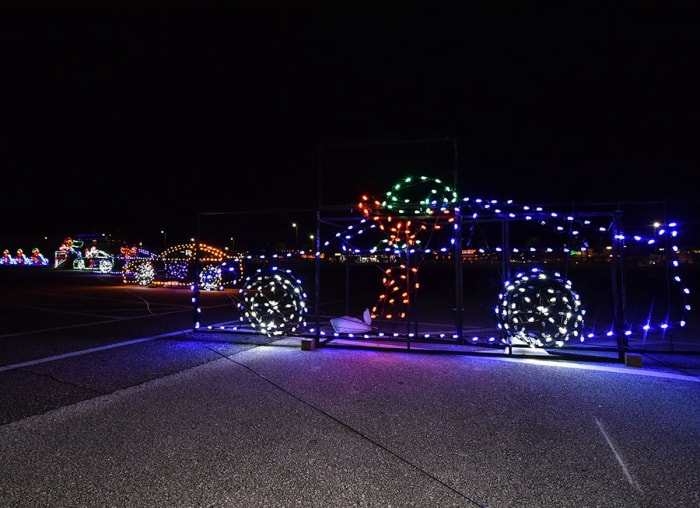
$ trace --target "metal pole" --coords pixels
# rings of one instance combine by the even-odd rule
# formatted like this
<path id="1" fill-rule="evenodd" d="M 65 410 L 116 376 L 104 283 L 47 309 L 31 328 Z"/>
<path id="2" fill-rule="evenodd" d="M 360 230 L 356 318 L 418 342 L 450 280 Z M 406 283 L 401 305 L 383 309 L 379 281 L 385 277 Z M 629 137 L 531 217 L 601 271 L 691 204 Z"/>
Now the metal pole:
<path id="1" fill-rule="evenodd" d="M 509 223 L 507 217 L 501 220 L 502 236 L 502 242 L 503 246 L 502 253 L 502 276 L 501 285 L 502 287 L 504 282 L 510 280 L 511 276 L 510 267 L 510 258 L 509 235 Z M 510 334 L 508 334 L 507 341 L 507 351 L 510 356 L 512 353 L 512 343 Z"/>
<path id="2" fill-rule="evenodd" d="M 199 328 L 199 298 L 200 294 L 199 287 L 199 242 L 201 231 L 201 213 L 197 213 L 197 219 L 196 234 L 194 248 L 194 272 L 193 293 L 192 299 L 193 305 L 193 332 Z"/>
<path id="3" fill-rule="evenodd" d="M 317 198 L 316 221 L 316 241 L 318 246 L 315 257 L 315 279 L 314 296 L 315 318 L 316 322 L 315 327 L 314 342 L 314 346 L 318 348 L 320 341 L 320 307 L 319 303 L 320 295 L 320 226 L 320 213 L 322 205 L 322 185 L 323 163 L 322 157 L 323 145 L 319 145 L 317 152 L 318 173 L 317 178 Z"/>
<path id="4" fill-rule="evenodd" d="M 407 333 L 409 349 L 410 349 L 410 340 L 411 322 L 414 317 L 413 306 L 413 300 L 411 284 L 410 269 L 410 248 L 408 244 L 406 245 L 405 264 L 405 276 L 406 284 L 405 289 L 408 300 L 407 313 Z M 417 327 L 417 322 L 415 326 Z"/>
<path id="5" fill-rule="evenodd" d="M 667 315 L 671 316 L 671 278 L 672 280 L 671 266 L 672 262 L 671 249 L 669 234 L 664 234 L 664 246 L 663 265 L 665 269 L 666 292 L 667 304 Z M 666 202 L 663 202 L 663 219 L 664 227 L 668 229 L 668 224 L 666 206 Z M 674 347 L 674 342 L 673 333 L 669 333 L 669 339 L 670 350 L 673 351 Z M 655 241 L 657 237 L 655 233 L 654 237 Z"/>
<path id="6" fill-rule="evenodd" d="M 316 322 L 315 345 L 318 345 L 320 334 L 320 307 L 319 303 L 320 293 L 320 226 L 320 209 L 316 211 L 316 224 L 315 247 L 315 306 Z"/>
<path id="7" fill-rule="evenodd" d="M 349 252 L 350 248 L 348 244 L 346 251 L 346 258 L 345 265 L 346 271 L 345 269 L 346 285 L 345 300 L 346 304 L 345 307 L 345 311 L 346 315 L 350 315 L 350 303 L 349 305 L 350 297 L 350 257 Z"/>
<path id="8" fill-rule="evenodd" d="M 463 300 L 463 271 L 462 248 L 462 225 L 461 208 L 459 204 L 454 208 L 455 218 L 455 246 L 454 250 L 455 262 L 455 289 L 456 333 L 459 344 L 464 343 L 463 334 L 463 310 L 464 305 Z M 458 175 L 458 152 L 456 139 L 453 139 L 454 188 L 457 192 L 459 182 Z"/>
<path id="9" fill-rule="evenodd" d="M 625 316 L 626 310 L 626 300 L 624 278 L 624 268 L 622 260 L 624 247 L 623 240 L 620 234 L 621 228 L 621 222 L 622 210 L 617 210 L 614 214 L 613 221 L 612 262 L 611 262 L 614 317 L 613 323 L 618 349 L 618 359 L 623 362 L 625 353 L 628 349 L 628 340 L 625 334 L 626 320 Z"/>

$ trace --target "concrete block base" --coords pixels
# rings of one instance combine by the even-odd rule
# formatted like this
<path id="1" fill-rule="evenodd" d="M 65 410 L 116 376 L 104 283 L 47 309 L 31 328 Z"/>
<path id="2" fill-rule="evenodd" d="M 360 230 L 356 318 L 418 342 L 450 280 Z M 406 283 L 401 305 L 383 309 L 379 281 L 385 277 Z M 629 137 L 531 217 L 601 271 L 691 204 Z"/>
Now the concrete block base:
<path id="1" fill-rule="evenodd" d="M 313 339 L 302 339 L 301 342 L 301 349 L 305 351 L 310 351 L 315 349 L 315 340 Z"/>
<path id="2" fill-rule="evenodd" d="M 625 353 L 625 364 L 626 366 L 635 367 L 642 367 L 642 356 L 639 354 Z"/>

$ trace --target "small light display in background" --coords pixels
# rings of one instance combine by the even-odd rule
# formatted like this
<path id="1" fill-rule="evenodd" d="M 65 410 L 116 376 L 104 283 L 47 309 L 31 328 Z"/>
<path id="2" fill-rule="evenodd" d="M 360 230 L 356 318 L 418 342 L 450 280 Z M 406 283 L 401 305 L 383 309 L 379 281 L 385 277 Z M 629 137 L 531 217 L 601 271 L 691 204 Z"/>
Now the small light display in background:
<path id="1" fill-rule="evenodd" d="M 0 265 L 12 265 L 35 266 L 46 266 L 49 264 L 49 260 L 41 253 L 39 247 L 34 247 L 31 252 L 31 256 L 27 256 L 21 248 L 17 249 L 15 255 L 12 255 L 8 249 L 4 249 L 2 256 L 0 259 Z"/>
<path id="2" fill-rule="evenodd" d="M 199 275 L 198 284 L 200 289 L 207 290 L 222 290 L 226 287 L 236 285 L 242 277 L 242 261 L 230 257 L 225 251 L 203 243 L 199 243 L 199 250 L 195 253 L 195 243 L 189 243 L 172 246 L 163 251 L 159 256 L 142 258 L 131 258 L 127 260 L 122 270 L 122 281 L 126 284 L 137 284 L 143 286 L 175 286 L 188 287 L 193 286 L 197 270 Z"/>

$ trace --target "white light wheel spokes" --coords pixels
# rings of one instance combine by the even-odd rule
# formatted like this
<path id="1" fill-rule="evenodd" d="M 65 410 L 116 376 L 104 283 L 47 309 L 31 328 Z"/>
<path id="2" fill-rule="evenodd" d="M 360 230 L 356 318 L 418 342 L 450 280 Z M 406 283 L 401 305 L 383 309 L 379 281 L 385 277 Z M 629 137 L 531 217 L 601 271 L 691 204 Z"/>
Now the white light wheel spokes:
<path id="1" fill-rule="evenodd" d="M 199 283 L 201 288 L 208 291 L 215 290 L 223 289 L 222 274 L 220 266 L 212 265 L 207 265 L 202 268 L 199 277 Z"/>
<path id="2" fill-rule="evenodd" d="M 107 274 L 111 272 L 114 266 L 114 262 L 110 259 L 100 259 L 98 262 L 98 270 L 100 273 Z"/>
<path id="3" fill-rule="evenodd" d="M 571 283 L 560 278 L 558 273 L 549 273 L 534 267 L 529 273 L 519 273 L 512 282 L 508 280 L 504 285 L 504 290 L 499 296 L 500 303 L 496 308 L 499 329 L 508 340 L 516 343 L 522 342 L 531 347 L 560 347 L 572 337 L 582 340 L 583 316 L 586 312 L 581 308 L 578 294 L 571 290 Z"/>
<path id="4" fill-rule="evenodd" d="M 149 262 L 140 262 L 136 268 L 135 273 L 135 279 L 138 285 L 145 286 L 152 284 L 155 278 L 155 271 L 153 265 Z"/>
<path id="5" fill-rule="evenodd" d="M 254 276 L 246 279 L 241 293 L 243 298 L 239 306 L 245 318 L 254 327 L 269 336 L 280 335 L 290 335 L 303 331 L 306 325 L 305 317 L 308 311 L 306 303 L 306 296 L 299 281 L 294 278 L 289 271 L 280 270 L 275 267 L 267 269 L 259 269 Z"/>

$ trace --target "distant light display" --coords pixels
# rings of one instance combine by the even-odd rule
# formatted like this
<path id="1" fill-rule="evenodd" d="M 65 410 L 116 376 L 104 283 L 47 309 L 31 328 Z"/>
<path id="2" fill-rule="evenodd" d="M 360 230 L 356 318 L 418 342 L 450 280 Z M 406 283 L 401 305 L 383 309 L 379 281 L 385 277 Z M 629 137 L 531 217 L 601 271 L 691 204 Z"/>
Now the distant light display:
<path id="1" fill-rule="evenodd" d="M 150 260 L 142 259 L 136 259 L 128 261 L 123 270 L 123 281 L 126 283 L 133 282 L 141 286 L 148 286 L 154 282 L 155 278 L 155 269 L 152 262 Z M 133 279 L 129 279 L 129 274 L 133 274 Z"/>
<path id="2" fill-rule="evenodd" d="M 223 289 L 222 271 L 221 266 L 215 265 L 205 265 L 200 272 L 200 284 L 203 288 L 208 290 L 213 289 Z"/>
<path id="3" fill-rule="evenodd" d="M 31 256 L 28 257 L 21 248 L 17 250 L 14 256 L 13 256 L 8 249 L 4 249 L 2 256 L 0 259 L 0 265 L 13 265 L 36 266 L 45 266 L 49 264 L 49 260 L 43 256 L 39 249 L 35 247 L 32 249 Z"/>
<path id="4" fill-rule="evenodd" d="M 128 258 L 122 270 L 122 281 L 127 284 L 137 284 L 143 286 L 174 286 L 189 287 L 194 284 L 196 268 L 195 264 L 199 264 L 198 281 L 199 288 L 205 290 L 222 290 L 227 286 L 237 285 L 242 276 L 242 263 L 238 260 L 230 258 L 225 251 L 203 243 L 199 243 L 199 251 L 195 253 L 195 243 L 189 243 L 171 246 L 158 256 L 142 258 Z"/>
<path id="5" fill-rule="evenodd" d="M 89 249 L 85 249 L 85 255 L 78 257 L 73 260 L 73 269 L 80 270 L 90 270 L 97 271 L 104 274 L 111 273 L 114 266 L 114 257 L 105 251 L 93 247 Z"/>
<path id="6" fill-rule="evenodd" d="M 14 257 L 13 257 L 8 249 L 4 249 L 2 259 L 1 257 L 0 263 L 4 264 L 5 265 L 10 265 L 15 264 L 15 262 Z"/>
<path id="7" fill-rule="evenodd" d="M 546 347 L 553 346 L 560 347 L 571 338 L 584 340 L 582 330 L 585 311 L 581 306 L 579 295 L 572 290 L 571 282 L 562 280 L 559 272 L 549 273 L 535 267 L 528 272 L 519 272 L 512 281 L 505 281 L 503 291 L 499 296 L 499 305 L 495 308 L 498 321 L 498 329 L 514 343 L 521 342 L 532 347 Z"/>
<path id="8" fill-rule="evenodd" d="M 32 253 L 30 259 L 31 265 L 38 265 L 45 266 L 49 264 L 49 260 L 41 253 L 39 247 L 32 248 Z"/>
<path id="9" fill-rule="evenodd" d="M 242 313 L 241 320 L 245 319 L 255 328 L 268 336 L 287 335 L 303 332 L 306 326 L 306 316 L 308 312 L 308 308 L 306 304 L 307 296 L 303 289 L 299 280 L 295 279 L 289 270 L 282 270 L 275 267 L 258 269 L 254 275 L 246 278 L 241 290 L 242 302 L 238 305 Z"/>
<path id="10" fill-rule="evenodd" d="M 30 263 L 29 262 L 26 255 L 24 254 L 23 249 L 19 248 L 21 249 L 17 249 L 15 258 L 16 264 L 22 265 L 26 265 Z"/>

